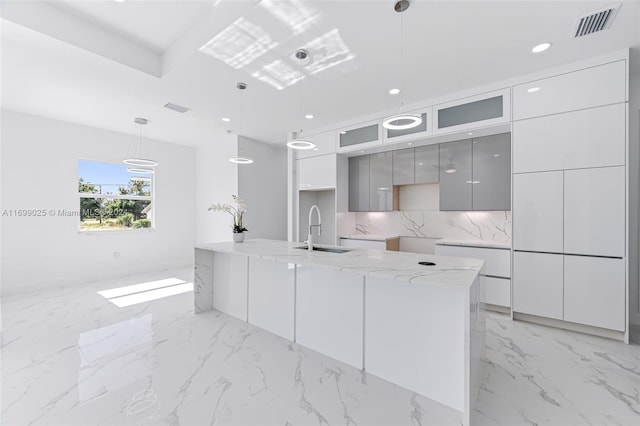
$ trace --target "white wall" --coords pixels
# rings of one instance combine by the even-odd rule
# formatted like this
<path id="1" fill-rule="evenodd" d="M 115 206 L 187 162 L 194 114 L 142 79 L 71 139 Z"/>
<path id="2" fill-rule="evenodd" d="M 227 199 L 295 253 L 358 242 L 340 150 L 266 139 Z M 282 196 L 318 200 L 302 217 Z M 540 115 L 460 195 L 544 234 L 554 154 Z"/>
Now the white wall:
<path id="1" fill-rule="evenodd" d="M 630 246 L 628 259 L 629 263 L 629 283 L 630 301 L 629 305 L 630 323 L 640 327 L 640 254 L 638 244 L 640 236 L 640 231 L 638 222 L 640 193 L 640 82 L 640 73 L 630 74 L 629 121 L 629 192 L 630 196 L 629 217 L 629 228 Z"/>
<path id="2" fill-rule="evenodd" d="M 2 217 L 1 264 L 2 295 L 82 283 L 134 273 L 191 265 L 195 232 L 194 218 L 195 182 L 195 152 L 193 148 L 155 141 L 146 141 L 160 164 L 156 172 L 155 231 L 135 232 L 130 231 L 81 234 L 78 230 L 78 217 Z M 128 151 L 131 136 L 84 126 L 3 110 L 1 136 L 1 192 L 3 209 L 59 209 L 78 210 L 77 184 L 79 159 L 120 162 Z M 114 252 L 119 252 L 119 257 L 114 257 Z"/>
<path id="3" fill-rule="evenodd" d="M 238 195 L 247 202 L 247 211 L 244 217 L 244 225 L 248 229 L 247 238 L 261 238 L 283 240 L 287 240 L 287 177 L 288 173 L 287 160 L 287 149 L 283 146 L 271 145 L 242 136 L 238 136 L 238 142 L 239 152 L 254 159 L 254 164 L 242 165 L 238 166 Z"/>
<path id="4" fill-rule="evenodd" d="M 211 204 L 220 203 L 229 203 L 233 202 L 232 195 L 238 194 L 238 166 L 228 160 L 237 154 L 237 136 L 233 134 L 225 134 L 220 136 L 213 137 L 209 145 L 198 147 L 196 157 L 196 243 L 198 244 L 232 240 L 232 231 L 233 219 L 227 213 L 219 212 L 211 212 L 207 210 Z"/>

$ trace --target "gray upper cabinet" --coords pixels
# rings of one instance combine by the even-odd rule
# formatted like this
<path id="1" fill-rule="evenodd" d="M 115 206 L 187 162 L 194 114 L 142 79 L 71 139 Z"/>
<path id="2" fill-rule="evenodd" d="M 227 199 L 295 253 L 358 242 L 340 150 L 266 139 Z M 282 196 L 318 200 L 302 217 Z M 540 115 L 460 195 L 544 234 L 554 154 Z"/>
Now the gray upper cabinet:
<path id="1" fill-rule="evenodd" d="M 385 152 L 370 155 L 370 202 L 369 211 L 393 211 L 393 152 Z"/>
<path id="2" fill-rule="evenodd" d="M 510 133 L 501 134 L 477 138 L 473 139 L 473 152 L 472 156 L 473 166 L 473 177 L 472 192 L 473 210 L 511 210 L 511 152 Z"/>
<path id="3" fill-rule="evenodd" d="M 414 162 L 415 184 L 435 183 L 439 183 L 439 145 L 430 145 L 415 148 Z"/>
<path id="4" fill-rule="evenodd" d="M 406 185 L 415 183 L 414 168 L 414 149 L 411 148 L 393 151 L 393 185 Z"/>
<path id="5" fill-rule="evenodd" d="M 368 154 L 364 156 L 352 157 L 349 158 L 349 211 L 354 212 L 369 211 L 370 201 L 370 158 Z"/>
<path id="6" fill-rule="evenodd" d="M 506 211 L 511 209 L 511 152 L 510 133 L 496 135 L 440 144 L 440 211 Z"/>
<path id="7" fill-rule="evenodd" d="M 440 211 L 467 211 L 473 209 L 472 200 L 472 139 L 464 140 L 440 144 L 439 152 L 440 164 Z"/>

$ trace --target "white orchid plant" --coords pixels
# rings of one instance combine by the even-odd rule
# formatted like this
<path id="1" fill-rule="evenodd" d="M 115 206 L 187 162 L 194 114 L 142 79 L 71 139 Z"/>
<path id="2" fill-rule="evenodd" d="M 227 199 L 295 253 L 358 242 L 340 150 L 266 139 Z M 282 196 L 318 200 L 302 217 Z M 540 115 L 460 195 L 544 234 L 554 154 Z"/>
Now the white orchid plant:
<path id="1" fill-rule="evenodd" d="M 210 211 L 219 211 L 226 212 L 232 215 L 234 222 L 232 228 L 234 233 L 240 233 L 248 231 L 243 225 L 243 216 L 246 211 L 246 204 L 244 200 L 235 195 L 232 195 L 235 205 L 228 204 L 223 204 L 219 203 L 211 205 L 208 209 Z"/>

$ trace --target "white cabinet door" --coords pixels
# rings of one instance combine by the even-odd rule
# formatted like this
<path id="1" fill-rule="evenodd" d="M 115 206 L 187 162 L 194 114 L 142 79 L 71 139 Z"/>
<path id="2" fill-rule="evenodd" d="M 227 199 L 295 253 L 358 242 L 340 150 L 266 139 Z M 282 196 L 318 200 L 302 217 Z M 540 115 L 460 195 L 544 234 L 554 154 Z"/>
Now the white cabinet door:
<path id="1" fill-rule="evenodd" d="M 559 253 L 563 253 L 563 172 L 550 172 L 519 174 L 513 176 L 513 242 L 515 250 L 537 251 Z"/>
<path id="2" fill-rule="evenodd" d="M 624 103 L 515 122 L 513 124 L 513 173 L 624 165 L 626 145 L 626 108 Z"/>
<path id="3" fill-rule="evenodd" d="M 364 279 L 362 275 L 353 272 L 343 271 L 323 267 L 297 266 L 296 301 L 296 342 L 324 354 L 351 365 L 359 369 L 363 369 L 363 317 L 364 295 L 363 291 Z"/>
<path id="4" fill-rule="evenodd" d="M 303 139 L 311 141 L 316 144 L 316 148 L 307 150 L 297 150 L 296 153 L 297 159 L 312 157 L 334 153 L 336 152 L 336 137 L 335 130 L 323 133 L 307 136 L 302 135 Z"/>
<path id="5" fill-rule="evenodd" d="M 463 337 L 468 330 L 467 316 L 469 311 L 467 288 L 450 286 L 418 285 L 376 277 L 367 277 L 365 292 L 365 369 L 369 372 L 460 411 L 464 410 L 465 341 Z"/>
<path id="6" fill-rule="evenodd" d="M 443 245 L 437 244 L 435 247 L 435 255 L 469 258 L 485 259 L 484 274 L 497 277 L 507 278 L 511 278 L 511 252 L 507 249 L 472 247 L 449 245 Z"/>
<path id="7" fill-rule="evenodd" d="M 287 339 L 294 341 L 295 268 L 295 264 L 255 258 L 251 258 L 249 262 L 248 314 L 248 322 Z"/>
<path id="8" fill-rule="evenodd" d="M 247 313 L 248 257 L 246 256 L 219 252 L 215 252 L 213 264 L 213 308 L 237 318 L 246 321 L 247 319 Z"/>
<path id="9" fill-rule="evenodd" d="M 625 286 L 625 261 L 621 259 L 600 258 L 581 256 L 564 256 L 564 319 L 568 321 L 621 331 L 625 331 L 625 315 L 626 309 Z"/>
<path id="10" fill-rule="evenodd" d="M 626 61 L 622 60 L 615 62 L 568 73 L 519 85 L 513 87 L 513 119 L 517 120 L 604 105 L 626 101 L 627 96 L 626 87 Z"/>
<path id="11" fill-rule="evenodd" d="M 511 282 L 509 279 L 505 278 L 485 277 L 484 282 L 485 283 L 484 296 L 481 300 L 486 303 L 506 307 L 511 307 Z"/>
<path id="12" fill-rule="evenodd" d="M 514 252 L 513 298 L 513 310 L 517 312 L 563 320 L 563 255 L 522 252 Z"/>
<path id="13" fill-rule="evenodd" d="M 311 190 L 318 189 L 335 188 L 336 184 L 336 154 L 329 154 L 320 156 L 301 159 L 297 160 L 298 190 Z"/>
<path id="14" fill-rule="evenodd" d="M 588 169 L 564 171 L 564 252 L 570 254 L 597 255 L 615 257 L 623 257 L 625 253 L 625 191 L 625 167 L 609 167 Z"/>

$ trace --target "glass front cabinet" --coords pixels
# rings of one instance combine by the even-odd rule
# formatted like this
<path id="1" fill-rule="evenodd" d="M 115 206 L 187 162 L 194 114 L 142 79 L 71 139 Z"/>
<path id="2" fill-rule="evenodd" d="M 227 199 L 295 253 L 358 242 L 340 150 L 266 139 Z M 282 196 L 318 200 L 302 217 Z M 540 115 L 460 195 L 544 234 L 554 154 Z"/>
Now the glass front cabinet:
<path id="1" fill-rule="evenodd" d="M 460 131 L 506 123 L 510 123 L 510 112 L 511 108 L 510 95 L 510 88 L 482 94 L 438 105 L 433 107 L 434 121 L 434 129 L 433 134 L 438 134 L 451 133 Z"/>

